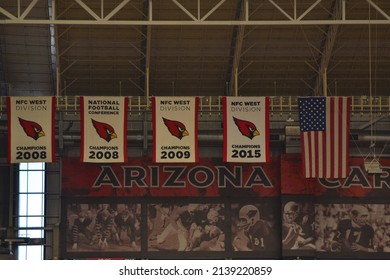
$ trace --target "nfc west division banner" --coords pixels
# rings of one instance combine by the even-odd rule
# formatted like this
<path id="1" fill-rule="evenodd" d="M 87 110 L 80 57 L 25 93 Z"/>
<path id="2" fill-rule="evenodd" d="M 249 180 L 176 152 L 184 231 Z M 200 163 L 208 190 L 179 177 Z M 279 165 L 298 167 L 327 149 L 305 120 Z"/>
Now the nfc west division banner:
<path id="1" fill-rule="evenodd" d="M 80 97 L 81 119 L 81 162 L 127 162 L 127 121 L 128 99 L 125 97 Z"/>
<path id="2" fill-rule="evenodd" d="M 269 162 L 269 97 L 223 97 L 224 138 L 224 151 L 223 160 L 226 162 Z"/>
<path id="3" fill-rule="evenodd" d="M 8 128 L 9 132 L 8 139 L 8 160 L 10 163 L 29 162 L 55 162 L 55 106 L 54 97 L 10 97 L 7 99 L 8 107 Z"/>
<path id="4" fill-rule="evenodd" d="M 198 97 L 153 97 L 152 101 L 153 109 L 153 162 L 198 162 L 198 157 L 197 126 L 198 124 Z"/>

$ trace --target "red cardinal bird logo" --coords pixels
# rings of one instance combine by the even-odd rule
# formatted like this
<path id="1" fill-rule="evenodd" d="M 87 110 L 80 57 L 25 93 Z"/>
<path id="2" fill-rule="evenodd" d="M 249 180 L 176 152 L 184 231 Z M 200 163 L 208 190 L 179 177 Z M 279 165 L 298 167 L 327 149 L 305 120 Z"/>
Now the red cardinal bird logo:
<path id="1" fill-rule="evenodd" d="M 242 135 L 247 137 L 251 139 L 251 141 L 254 137 L 259 135 L 260 134 L 256 127 L 252 122 L 235 118 L 234 116 L 233 119 L 238 128 Z"/>
<path id="2" fill-rule="evenodd" d="M 178 121 L 166 119 L 167 118 L 162 118 L 166 126 L 171 134 L 181 140 L 184 136 L 188 136 L 189 134 L 184 124 Z"/>
<path id="3" fill-rule="evenodd" d="M 38 123 L 31 121 L 25 120 L 21 118 L 19 118 L 19 122 L 27 136 L 28 136 L 36 140 L 41 137 L 45 136 L 45 134 L 42 128 Z"/>
<path id="4" fill-rule="evenodd" d="M 91 119 L 94 127 L 96 130 L 96 131 L 100 137 L 108 142 L 110 142 L 112 139 L 117 138 L 117 134 L 115 132 L 114 128 L 110 125 L 109 124 L 96 121 L 93 119 Z"/>

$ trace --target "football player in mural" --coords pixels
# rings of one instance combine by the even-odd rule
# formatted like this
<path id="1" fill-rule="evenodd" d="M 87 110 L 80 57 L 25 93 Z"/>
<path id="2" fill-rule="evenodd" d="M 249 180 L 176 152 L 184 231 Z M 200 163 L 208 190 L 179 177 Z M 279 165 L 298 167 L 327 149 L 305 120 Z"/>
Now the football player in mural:
<path id="1" fill-rule="evenodd" d="M 238 231 L 233 240 L 232 245 L 235 251 L 258 251 L 265 250 L 269 248 L 274 246 L 275 242 L 277 242 L 275 235 L 270 225 L 265 220 L 261 219 L 259 209 L 254 205 L 249 204 L 241 207 L 239 211 L 237 225 Z"/>
<path id="2" fill-rule="evenodd" d="M 135 243 L 136 239 L 137 232 L 136 225 L 138 222 L 135 215 L 134 211 L 131 209 L 124 209 L 124 210 L 117 214 L 114 219 L 116 229 L 114 235 L 118 245 L 122 245 L 123 243 L 122 238 L 121 238 L 123 233 L 124 234 L 128 237 L 131 247 L 136 248 L 137 248 L 136 241 Z"/>
<path id="3" fill-rule="evenodd" d="M 381 243 L 382 251 L 388 253 L 390 252 L 390 215 L 386 215 L 384 218 L 384 223 L 385 227 L 382 241 Z"/>
<path id="4" fill-rule="evenodd" d="M 150 233 L 148 243 L 149 249 L 186 251 L 213 250 L 213 251 L 224 250 L 224 234 L 220 227 L 222 219 L 219 207 L 209 204 L 190 204 L 184 205 L 177 205 L 173 206 L 161 205 L 155 205 L 149 211 L 149 227 Z"/>
<path id="5" fill-rule="evenodd" d="M 171 209 L 166 215 L 159 215 L 161 220 L 160 223 L 163 222 L 161 231 L 154 225 L 152 226 L 155 231 L 159 231 L 159 233 L 151 236 L 149 240 L 152 246 L 158 249 L 185 251 L 187 248 L 189 243 L 190 231 L 195 225 L 195 218 L 197 210 L 198 210 L 199 204 L 187 204 L 189 205 L 176 206 Z M 159 207 L 160 213 L 163 208 Z"/>
<path id="6" fill-rule="evenodd" d="M 187 250 L 200 251 L 223 251 L 225 247 L 224 240 L 225 242 L 225 235 L 222 229 L 223 227 L 223 216 L 220 212 L 221 209 L 216 205 L 201 205 L 200 209 L 203 208 L 202 215 L 201 217 L 200 214 L 191 228 L 189 243 Z"/>
<path id="7" fill-rule="evenodd" d="M 171 215 L 173 208 L 172 206 L 165 204 L 153 204 L 148 207 L 148 229 L 149 233 L 148 238 L 148 247 L 158 249 L 157 238 L 165 229 L 168 225 L 170 223 Z"/>
<path id="8" fill-rule="evenodd" d="M 338 243 L 335 239 L 337 231 L 337 224 L 336 220 L 332 217 L 327 217 L 326 219 L 325 217 L 325 222 L 323 230 L 323 234 L 322 238 L 318 237 L 317 242 L 318 240 L 318 245 L 317 250 L 321 251 L 336 252 L 340 251 L 340 243 Z"/>
<path id="9" fill-rule="evenodd" d="M 374 251 L 373 246 L 374 231 L 371 225 L 369 225 L 369 221 L 370 215 L 368 210 L 366 206 L 360 205 L 354 205 L 350 211 L 350 219 L 343 219 L 338 223 L 337 232 L 335 239 L 340 243 L 340 247 L 342 252 L 353 251 L 372 252 Z"/>
<path id="10" fill-rule="evenodd" d="M 187 210 L 183 211 L 184 212 L 179 213 L 178 217 L 176 220 L 177 230 L 177 234 L 179 242 L 179 246 L 178 251 L 183 251 L 187 250 L 188 244 L 189 246 L 190 237 L 197 226 L 196 221 L 197 223 L 197 214 L 199 214 L 199 204 L 190 204 L 187 206 Z"/>
<path id="11" fill-rule="evenodd" d="M 108 246 L 108 242 L 111 237 L 114 232 L 115 234 L 114 222 L 114 218 L 113 211 L 110 209 L 109 204 L 102 204 L 101 209 L 97 212 L 96 219 L 95 229 L 96 233 L 98 248 L 101 249 L 106 249 Z"/>
<path id="12" fill-rule="evenodd" d="M 294 201 L 290 201 L 285 204 L 283 211 L 282 236 L 282 248 L 285 250 L 292 250 L 296 249 L 307 250 L 312 250 L 316 249 L 314 241 L 315 239 L 314 228 L 314 221 L 311 216 L 308 212 L 301 209 L 301 205 Z"/>
<path id="13" fill-rule="evenodd" d="M 80 235 L 83 235 L 89 243 L 93 241 L 92 240 L 93 233 L 91 228 L 90 227 L 92 223 L 93 220 L 90 211 L 84 209 L 79 212 L 77 218 L 74 220 L 73 225 L 71 231 L 72 249 L 77 249 L 79 244 L 79 239 Z"/>

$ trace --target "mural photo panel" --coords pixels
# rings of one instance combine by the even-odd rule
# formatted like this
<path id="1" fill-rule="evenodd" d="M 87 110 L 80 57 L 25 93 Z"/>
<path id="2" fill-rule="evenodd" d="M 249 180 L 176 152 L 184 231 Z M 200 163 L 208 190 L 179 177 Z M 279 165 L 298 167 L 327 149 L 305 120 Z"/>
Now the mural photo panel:
<path id="1" fill-rule="evenodd" d="M 250 201 L 231 204 L 231 241 L 230 245 L 232 249 L 232 253 L 233 257 L 245 257 L 256 256 L 256 258 L 275 258 L 280 257 L 280 239 L 279 234 L 280 228 L 279 223 L 278 204 L 273 199 L 268 200 L 251 202 Z"/>
<path id="2" fill-rule="evenodd" d="M 81 253 L 89 253 L 106 254 L 109 252 L 116 252 L 120 253 L 129 252 L 141 252 L 141 204 L 109 203 L 95 204 L 97 203 L 70 203 L 66 205 L 66 216 L 67 222 L 65 230 L 66 249 L 66 253 L 80 254 Z"/>
<path id="3" fill-rule="evenodd" d="M 148 222 L 148 238 L 147 243 L 149 252 L 165 251 L 188 252 L 221 252 L 225 251 L 225 238 L 226 234 L 225 229 L 226 228 L 225 209 L 224 204 L 220 203 L 179 203 L 175 204 L 161 203 L 149 204 L 147 216 Z"/>
<path id="4" fill-rule="evenodd" d="M 314 257 L 316 253 L 315 236 L 315 205 L 312 197 L 300 196 L 302 197 L 287 196 L 283 198 L 281 213 L 282 211 L 282 219 L 281 239 L 283 256 L 289 257 L 291 256 Z"/>
<path id="5" fill-rule="evenodd" d="M 390 204 L 378 204 L 364 203 L 360 204 L 350 203 L 318 203 L 316 206 L 316 243 L 317 253 L 319 258 L 355 258 L 379 258 L 388 259 L 390 250 Z"/>

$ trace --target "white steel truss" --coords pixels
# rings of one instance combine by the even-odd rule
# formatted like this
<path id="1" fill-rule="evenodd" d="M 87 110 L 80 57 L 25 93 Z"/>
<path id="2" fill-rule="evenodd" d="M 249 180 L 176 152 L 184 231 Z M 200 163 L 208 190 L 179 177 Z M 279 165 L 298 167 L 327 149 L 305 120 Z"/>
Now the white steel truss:
<path id="1" fill-rule="evenodd" d="M 143 19 L 134 19 L 118 20 L 114 19 L 116 14 L 125 7 L 131 7 L 131 0 L 124 0 L 113 8 L 109 10 L 105 9 L 104 0 L 101 0 L 100 11 L 100 15 L 95 11 L 82 0 L 69 0 L 68 2 L 79 7 L 89 14 L 90 19 L 63 19 L 55 13 L 57 0 L 51 0 L 53 12 L 46 18 L 32 18 L 28 16 L 37 8 L 38 4 L 44 5 L 43 2 L 47 4 L 48 0 L 32 0 L 26 8 L 22 5 L 22 0 L 15 0 L 17 7 L 17 12 L 12 13 L 0 1 L 0 24 L 45 25 L 118 25 L 148 26 L 167 25 L 173 26 L 177 25 L 214 26 L 235 26 L 239 25 L 258 26 L 293 25 L 335 25 L 390 24 L 390 12 L 386 10 L 372 0 L 364 0 L 367 4 L 367 8 L 370 7 L 380 14 L 381 18 L 371 19 L 366 16 L 359 19 L 348 17 L 350 6 L 352 6 L 354 1 L 342 0 L 335 0 L 340 7 L 341 11 L 341 18 L 337 17 L 330 18 L 325 14 L 324 18 L 312 19 L 308 19 L 315 9 L 318 8 L 324 0 L 318 0 L 302 12 L 296 8 L 299 0 L 293 0 L 293 8 L 288 10 L 272 0 L 253 1 L 251 0 L 243 0 L 245 7 L 243 10 L 244 16 L 237 19 L 229 18 L 215 20 L 209 19 L 216 11 L 223 8 L 227 1 L 221 0 L 205 14 L 201 15 L 202 0 L 197 0 L 198 13 L 194 14 L 191 10 L 187 8 L 177 0 L 169 0 L 175 5 L 178 10 L 178 16 L 184 13 L 188 16 L 188 20 L 173 19 L 167 20 L 157 20 L 153 19 L 153 0 L 144 0 L 149 2 L 149 9 L 148 16 Z M 272 8 L 279 12 L 282 18 L 275 20 L 259 20 L 251 18 L 253 11 L 259 11 L 265 2 L 271 5 Z"/>

